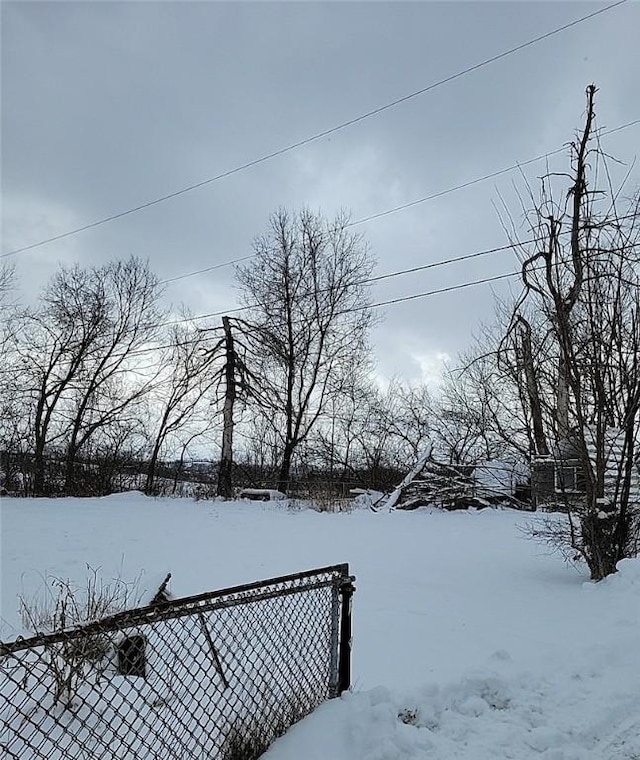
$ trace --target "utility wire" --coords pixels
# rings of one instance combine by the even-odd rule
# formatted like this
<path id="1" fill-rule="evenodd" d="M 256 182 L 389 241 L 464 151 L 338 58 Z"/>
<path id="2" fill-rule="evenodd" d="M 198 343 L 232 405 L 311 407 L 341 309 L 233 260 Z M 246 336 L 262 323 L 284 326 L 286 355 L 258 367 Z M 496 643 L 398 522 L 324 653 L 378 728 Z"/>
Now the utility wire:
<path id="1" fill-rule="evenodd" d="M 354 307 L 349 309 L 343 310 L 340 314 L 350 313 L 369 308 L 373 309 L 418 299 L 449 292 L 459 290 L 478 285 L 501 280 L 521 275 L 521 270 L 512 272 L 459 284 L 429 291 L 379 302 L 363 307 Z M 545 267 L 536 267 L 532 269 L 542 269 Z"/>
<path id="2" fill-rule="evenodd" d="M 522 268 L 515 271 L 489 277 L 474 280 L 419 293 L 341 310 L 335 314 L 340 315 L 379 308 L 433 296 L 512 278 L 522 276 Z M 547 238 L 535 238 L 525 241 L 520 241 L 507 245 L 468 254 L 461 256 L 365 279 L 353 284 L 365 284 L 470 259 L 510 249 L 515 250 L 522 246 L 542 241 Z M 199 319 L 223 316 L 251 309 L 253 306 L 243 306 L 171 322 L 160 323 L 150 327 L 158 327 L 191 321 Z M 198 330 L 198 336 L 182 342 L 179 346 L 186 346 L 209 339 L 206 333 L 216 332 L 220 327 L 202 328 Z M 176 344 L 169 344 L 161 346 L 154 346 L 129 353 L 133 356 L 154 351 L 172 348 Z M 529 273 L 545 270 L 546 264 L 528 268 Z M 636 214 L 629 214 L 619 219 L 635 218 Z M 571 234 L 571 230 L 566 230 L 559 234 Z M 638 284 L 623 280 L 627 285 L 634 285 Z"/>
<path id="3" fill-rule="evenodd" d="M 368 284 L 400 276 L 443 266 L 488 255 L 507 250 L 511 250 L 520 245 L 525 245 L 541 241 L 544 238 L 539 238 L 479 251 L 406 269 L 362 279 L 354 283 L 359 285 Z M 151 329 L 187 323 L 202 319 L 228 315 L 252 309 L 254 305 L 249 305 L 205 314 L 152 324 L 146 327 Z M 191 339 L 178 343 L 179 346 L 184 347 L 207 339 L 206 333 L 217 331 L 219 327 L 212 328 L 200 328 L 197 339 Z M 130 355 L 137 355 L 172 348 L 177 344 L 168 344 L 160 346 L 154 346 L 133 351 Z"/>
<path id="4" fill-rule="evenodd" d="M 459 284 L 443 288 L 388 300 L 342 310 L 337 315 L 369 310 L 413 300 L 433 296 L 439 294 L 458 290 L 521 275 L 521 270 Z M 136 356 L 151 352 L 172 348 L 176 343 L 158 346 L 152 346 L 130 352 L 127 356 Z M 178 345 L 185 346 L 208 339 L 203 333 L 212 331 L 218 328 L 204 328 L 197 339 L 188 339 Z M 204 316 L 218 316 L 233 313 L 247 307 L 241 307 L 236 309 L 218 312 L 214 314 Z M 544 267 L 533 267 L 530 272 Z"/>
<path id="5" fill-rule="evenodd" d="M 464 261 L 508 250 L 516 250 L 520 247 L 544 241 L 547 237 L 540 237 L 508 244 L 434 262 L 367 278 L 354 282 L 353 285 L 362 285 Z M 429 291 L 342 310 L 338 315 L 367 310 L 432 296 L 522 275 L 522 268 L 517 271 L 457 284 Z M 205 334 L 217 331 L 220 327 L 206 328 L 199 328 L 197 337 L 176 343 L 151 346 L 134 350 L 114 357 L 133 356 L 179 347 L 185 347 L 214 338 Z M 237 313 L 254 308 L 255 304 L 180 319 L 147 325 L 148 329 L 152 329 Z M 621 220 L 635 218 L 637 214 L 629 214 L 618 218 Z M 529 272 L 543 270 L 544 266 L 530 267 Z M 571 230 L 566 230 L 559 233 L 561 235 L 571 234 Z M 149 367 L 159 366 L 162 362 L 157 362 Z"/>
<path id="6" fill-rule="evenodd" d="M 401 211 L 426 202 L 472 186 L 508 173 L 565 151 L 567 146 L 563 146 L 548 153 L 541 154 L 537 156 L 490 173 L 465 182 L 455 186 L 380 212 L 359 219 L 349 223 L 346 227 L 358 225 Z M 633 126 L 640 124 L 640 118 L 612 129 L 602 131 L 600 137 L 607 136 Z"/>
<path id="7" fill-rule="evenodd" d="M 454 291 L 522 275 L 521 269 L 512 272 L 462 283 L 442 288 L 365 305 L 345 309 L 335 313 L 340 315 L 362 311 L 371 310 L 382 307 Z M 154 351 L 172 348 L 174 344 L 159 346 L 154 346 L 130 352 L 128 356 L 134 356 Z M 202 333 L 210 332 L 218 328 L 205 328 L 199 332 L 198 338 L 186 340 L 179 345 L 186 346 L 208 338 Z M 219 312 L 211 316 L 226 315 L 240 309 Z M 529 271 L 543 270 L 544 266 L 532 267 Z"/>
<path id="8" fill-rule="evenodd" d="M 610 11 L 630 0 L 617 0 L 617 1 L 529 40 L 463 69 L 455 73 L 392 101 L 332 127 L 309 136 L 291 144 L 214 176 L 136 206 L 100 219 L 93 222 L 5 253 L 1 254 L 1 258 L 18 254 L 105 224 L 135 213 L 226 178 L 321 139 L 377 115 L 489 65 L 543 41 L 591 19 Z"/>
<path id="9" fill-rule="evenodd" d="M 517 162 L 509 166 L 475 178 L 454 186 L 385 210 L 349 222 L 344 225 L 344 229 L 363 224 L 447 195 L 508 173 L 565 151 L 567 146 L 563 146 L 554 150 L 523 161 Z M 228 261 L 198 270 L 162 280 L 160 284 L 166 284 L 216 270 L 255 258 L 255 253 L 232 259 Z M 608 130 L 601 131 L 600 137 L 607 136 L 640 124 L 640 118 Z"/>
<path id="10" fill-rule="evenodd" d="M 159 284 L 166 284 L 184 279 L 201 274 L 213 271 L 222 268 L 254 258 L 256 254 L 250 254 L 236 258 L 232 260 L 198 270 L 162 280 L 161 280 Z"/>
<path id="11" fill-rule="evenodd" d="M 369 284 L 403 275 L 415 273 L 496 253 L 508 250 L 516 250 L 524 246 L 547 241 L 547 236 L 515 242 L 458 256 L 405 269 L 370 277 L 355 281 L 352 286 Z M 237 313 L 255 308 L 258 304 L 250 304 L 229 309 L 187 317 L 160 323 L 153 327 L 159 327 L 185 323 Z M 636 218 L 637 214 L 633 213 L 618 217 L 617 221 L 623 221 L 627 219 Z M 558 233 L 562 235 L 569 235 L 572 230 L 567 229 Z M 327 288 L 318 290 L 318 293 L 327 292 Z M 203 331 L 207 329 L 217 329 L 215 328 L 202 328 Z"/>
<path id="12" fill-rule="evenodd" d="M 364 285 L 404 275 L 427 270 L 500 252 L 513 249 L 519 246 L 540 242 L 547 238 L 535 238 L 517 243 L 487 249 L 451 258 L 392 272 L 374 276 L 355 281 L 352 285 Z M 203 319 L 229 315 L 255 308 L 258 304 L 251 304 L 230 309 L 183 318 L 153 325 L 153 327 L 159 327 L 185 323 Z M 325 292 L 330 288 L 318 290 L 318 293 Z M 568 230 L 560 234 L 569 234 Z M 210 328 L 203 328 L 205 330 Z"/>
<path id="13" fill-rule="evenodd" d="M 374 309 L 438 295 L 516 277 L 522 276 L 522 268 L 515 271 L 493 276 L 460 283 L 453 285 L 365 305 L 344 309 L 336 314 L 340 315 Z M 209 336 L 205 334 L 220 328 L 204 328 L 199 330 L 196 338 L 191 338 L 181 342 L 143 348 L 123 354 L 131 357 L 173 348 L 177 346 L 184 347 L 205 341 L 218 336 Z M 510 248 L 515 248 L 537 240 L 514 243 L 514 244 L 471 254 L 461 257 L 440 262 L 435 262 L 421 268 L 427 268 L 486 254 Z M 222 316 L 249 308 L 251 307 L 239 307 L 235 309 L 227 310 L 192 318 L 195 319 L 213 316 Z M 420 268 L 392 273 L 371 279 L 383 279 L 407 273 Z M 545 270 L 546 264 L 528 268 L 529 272 Z M 160 323 L 150 327 L 160 327 L 170 323 Z M 161 362 L 157 362 L 149 367 L 160 366 Z M 565 232 L 560 234 L 570 234 L 570 229 Z"/>

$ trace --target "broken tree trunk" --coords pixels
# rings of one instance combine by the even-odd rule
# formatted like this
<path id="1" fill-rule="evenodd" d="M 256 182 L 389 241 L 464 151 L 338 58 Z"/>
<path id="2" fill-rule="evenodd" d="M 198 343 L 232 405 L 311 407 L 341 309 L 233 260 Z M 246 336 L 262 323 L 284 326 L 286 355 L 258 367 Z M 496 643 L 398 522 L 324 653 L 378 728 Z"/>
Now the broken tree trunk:
<path id="1" fill-rule="evenodd" d="M 380 506 L 388 508 L 390 512 L 394 508 L 404 489 L 420 474 L 431 455 L 433 444 L 429 441 L 425 450 L 418 460 L 415 466 L 405 477 L 402 481 L 381 504 Z"/>

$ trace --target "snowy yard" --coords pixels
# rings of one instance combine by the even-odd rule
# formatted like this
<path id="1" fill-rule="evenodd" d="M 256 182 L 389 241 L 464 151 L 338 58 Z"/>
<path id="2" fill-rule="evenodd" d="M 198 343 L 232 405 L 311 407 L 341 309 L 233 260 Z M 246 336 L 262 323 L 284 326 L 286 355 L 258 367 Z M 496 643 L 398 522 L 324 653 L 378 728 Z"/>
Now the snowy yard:
<path id="1" fill-rule="evenodd" d="M 357 579 L 354 604 L 353 694 L 326 704 L 280 739 L 267 754 L 268 760 L 391 760 L 398 757 L 432 760 L 530 760 L 640 760 L 640 561 L 625 561 L 617 575 L 597 585 L 521 536 L 518 526 L 535 517 L 512 511 L 377 513 L 364 510 L 340 515 L 288 509 L 284 503 L 218 503 L 148 499 L 135 493 L 99 499 L 3 500 L 1 506 L 2 640 L 21 634 L 17 597 L 37 594 L 48 574 L 83 582 L 88 566 L 101 569 L 102 577 L 130 580 L 142 573 L 141 587 L 152 591 L 168 570 L 173 573 L 172 592 L 181 596 L 348 560 Z"/>

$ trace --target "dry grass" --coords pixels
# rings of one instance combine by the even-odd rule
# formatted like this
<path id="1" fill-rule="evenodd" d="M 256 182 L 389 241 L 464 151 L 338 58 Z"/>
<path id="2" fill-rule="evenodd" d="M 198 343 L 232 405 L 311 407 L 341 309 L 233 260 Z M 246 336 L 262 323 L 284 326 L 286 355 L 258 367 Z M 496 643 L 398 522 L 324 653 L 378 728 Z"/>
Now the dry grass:
<path id="1" fill-rule="evenodd" d="M 129 583 L 118 578 L 106 584 L 100 576 L 98 570 L 87 566 L 88 574 L 84 587 L 75 586 L 69 579 L 49 578 L 44 593 L 31 599 L 20 596 L 20 612 L 23 626 L 35 634 L 57 633 L 73 629 L 135 606 L 141 600 L 138 588 L 139 579 Z M 52 679 L 54 701 L 71 710 L 78 686 L 87 675 L 88 668 L 98 673 L 100 662 L 105 659 L 113 644 L 105 634 L 94 633 L 85 635 L 76 635 L 60 642 L 45 645 L 45 661 L 47 670 Z"/>

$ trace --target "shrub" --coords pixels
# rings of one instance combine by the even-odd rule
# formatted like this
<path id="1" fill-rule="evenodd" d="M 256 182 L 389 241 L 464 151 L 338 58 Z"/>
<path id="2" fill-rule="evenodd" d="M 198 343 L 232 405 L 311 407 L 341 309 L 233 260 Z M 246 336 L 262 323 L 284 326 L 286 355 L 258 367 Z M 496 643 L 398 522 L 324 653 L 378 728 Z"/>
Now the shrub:
<path id="1" fill-rule="evenodd" d="M 87 566 L 88 576 L 84 587 L 75 586 L 70 580 L 53 577 L 48 581 L 46 597 L 20 598 L 20 610 L 23 626 L 37 635 L 70 631 L 85 624 L 96 621 L 134 606 L 139 602 L 138 579 L 133 582 L 126 582 L 118 578 L 107 584 L 100 578 L 97 570 Z M 84 635 L 75 635 L 58 642 L 45 644 L 45 666 L 52 680 L 54 701 L 66 708 L 72 708 L 77 688 L 90 671 L 100 675 L 100 663 L 105 659 L 111 648 L 111 641 L 105 634 L 91 633 Z"/>

